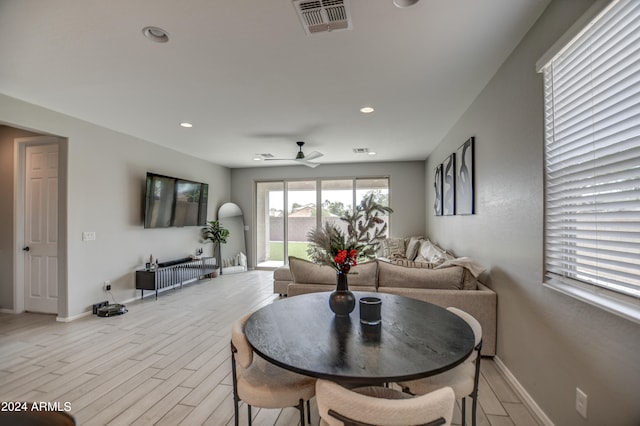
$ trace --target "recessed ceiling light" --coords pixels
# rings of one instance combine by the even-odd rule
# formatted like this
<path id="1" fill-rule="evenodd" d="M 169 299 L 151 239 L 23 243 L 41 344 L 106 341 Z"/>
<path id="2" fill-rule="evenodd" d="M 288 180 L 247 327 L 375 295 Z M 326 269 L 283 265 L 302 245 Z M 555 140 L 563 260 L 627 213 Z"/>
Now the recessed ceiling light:
<path id="1" fill-rule="evenodd" d="M 143 32 L 144 36 L 153 41 L 159 43 L 165 43 L 169 41 L 169 37 L 168 33 L 164 30 L 157 27 L 150 26 L 143 28 L 142 32 Z"/>
<path id="2" fill-rule="evenodd" d="M 417 3 L 420 0 L 393 0 L 394 5 L 399 8 L 403 8 L 411 6 Z"/>
<path id="3" fill-rule="evenodd" d="M 374 151 L 370 151 L 369 150 L 368 155 L 372 155 L 371 156 L 378 154 Z"/>
<path id="4" fill-rule="evenodd" d="M 360 112 L 365 113 L 363 114 L 368 114 L 374 112 L 374 108 L 370 107 L 362 107 L 361 109 L 360 107 Z"/>
<path id="5" fill-rule="evenodd" d="M 254 159 L 252 160 L 256 161 L 260 161 L 263 159 L 259 156 L 256 156 L 252 158 Z"/>
<path id="6" fill-rule="evenodd" d="M 186 128 L 191 128 L 193 127 L 192 123 L 186 122 L 182 122 L 181 121 L 180 126 Z"/>

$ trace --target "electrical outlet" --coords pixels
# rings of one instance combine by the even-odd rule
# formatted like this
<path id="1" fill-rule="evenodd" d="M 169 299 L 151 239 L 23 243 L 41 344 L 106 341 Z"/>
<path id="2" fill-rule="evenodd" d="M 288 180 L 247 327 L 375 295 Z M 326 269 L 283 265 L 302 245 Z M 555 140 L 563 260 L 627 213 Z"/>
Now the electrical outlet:
<path id="1" fill-rule="evenodd" d="M 583 392 L 580 388 L 576 388 L 576 409 L 579 414 L 585 419 L 587 419 L 587 400 L 588 402 L 587 394 Z"/>
<path id="2" fill-rule="evenodd" d="M 110 280 L 105 280 L 103 286 L 105 291 L 110 291 L 111 289 L 111 287 Z"/>

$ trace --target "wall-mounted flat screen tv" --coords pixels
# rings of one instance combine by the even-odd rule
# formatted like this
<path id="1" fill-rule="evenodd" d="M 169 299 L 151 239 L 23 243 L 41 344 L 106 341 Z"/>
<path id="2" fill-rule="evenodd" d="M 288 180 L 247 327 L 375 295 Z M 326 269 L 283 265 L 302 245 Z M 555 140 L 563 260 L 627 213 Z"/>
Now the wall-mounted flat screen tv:
<path id="1" fill-rule="evenodd" d="M 208 184 L 147 172 L 144 211 L 144 228 L 157 228 L 193 226 L 206 226 L 208 195 Z"/>

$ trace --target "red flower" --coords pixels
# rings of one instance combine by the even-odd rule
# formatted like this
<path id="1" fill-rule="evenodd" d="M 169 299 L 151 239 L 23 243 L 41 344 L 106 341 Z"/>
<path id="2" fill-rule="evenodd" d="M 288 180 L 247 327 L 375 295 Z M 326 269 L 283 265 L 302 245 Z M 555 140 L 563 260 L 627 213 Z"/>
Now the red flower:
<path id="1" fill-rule="evenodd" d="M 337 265 L 341 265 L 347 262 L 347 251 L 345 250 L 339 250 L 337 255 L 335 256 L 334 260 Z"/>
<path id="2" fill-rule="evenodd" d="M 337 254 L 334 258 L 334 262 L 339 270 L 349 270 L 350 266 L 354 266 L 358 263 L 356 263 L 357 254 L 358 254 L 357 250 L 339 250 Z"/>

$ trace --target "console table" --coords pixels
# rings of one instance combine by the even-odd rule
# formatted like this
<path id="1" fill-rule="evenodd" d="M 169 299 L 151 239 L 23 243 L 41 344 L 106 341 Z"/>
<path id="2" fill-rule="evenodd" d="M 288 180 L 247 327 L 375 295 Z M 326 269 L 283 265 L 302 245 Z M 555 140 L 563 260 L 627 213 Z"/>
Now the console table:
<path id="1" fill-rule="evenodd" d="M 182 288 L 183 282 L 195 279 L 214 272 L 217 267 L 216 262 L 214 257 L 204 257 L 199 259 L 183 258 L 161 263 L 159 263 L 157 268 L 153 270 L 136 270 L 136 289 L 141 289 L 141 298 L 144 299 L 144 290 L 151 290 L 156 292 L 156 300 L 158 296 L 158 290 L 174 286 L 179 283 Z"/>

